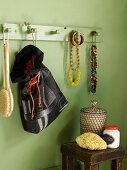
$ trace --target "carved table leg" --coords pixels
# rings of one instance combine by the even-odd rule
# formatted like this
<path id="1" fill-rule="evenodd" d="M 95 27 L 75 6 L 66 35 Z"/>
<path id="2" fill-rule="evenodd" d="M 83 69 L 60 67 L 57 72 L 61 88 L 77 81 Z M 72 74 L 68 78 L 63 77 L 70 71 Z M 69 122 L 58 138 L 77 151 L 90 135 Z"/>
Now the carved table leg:
<path id="1" fill-rule="evenodd" d="M 112 160 L 111 166 L 111 170 L 124 170 L 124 167 L 123 158 L 120 159 Z"/>

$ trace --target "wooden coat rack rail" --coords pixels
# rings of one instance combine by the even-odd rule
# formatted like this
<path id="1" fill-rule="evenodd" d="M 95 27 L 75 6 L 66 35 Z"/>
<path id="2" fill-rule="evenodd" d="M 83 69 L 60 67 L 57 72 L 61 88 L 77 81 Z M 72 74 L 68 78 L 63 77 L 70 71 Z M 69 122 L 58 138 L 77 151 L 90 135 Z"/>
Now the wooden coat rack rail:
<path id="1" fill-rule="evenodd" d="M 55 42 L 64 41 L 68 41 L 69 39 L 69 34 L 72 30 L 76 30 L 80 32 L 83 36 L 86 43 L 90 43 L 92 40 L 91 32 L 94 31 L 96 31 L 97 32 L 96 41 L 98 43 L 102 42 L 102 28 L 100 27 L 73 27 L 52 26 L 34 25 L 28 24 L 30 23 L 18 24 L 9 23 L 5 23 L 0 25 L 1 29 L 0 34 L 0 39 L 3 39 L 3 32 L 9 34 L 9 39 L 12 40 L 23 40 L 27 41 L 29 40 L 33 40 L 33 35 L 36 36 L 36 40 L 39 41 L 57 41 Z"/>

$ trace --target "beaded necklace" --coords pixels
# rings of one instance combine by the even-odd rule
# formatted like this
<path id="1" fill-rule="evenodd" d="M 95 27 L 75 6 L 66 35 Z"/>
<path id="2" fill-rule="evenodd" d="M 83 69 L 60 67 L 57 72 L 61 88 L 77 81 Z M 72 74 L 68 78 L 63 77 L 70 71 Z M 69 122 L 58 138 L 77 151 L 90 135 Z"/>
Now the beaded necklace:
<path id="1" fill-rule="evenodd" d="M 69 69 L 68 80 L 70 85 L 73 86 L 77 86 L 79 84 L 80 80 L 80 74 L 81 76 L 80 67 L 80 62 L 79 49 L 79 45 L 80 45 L 84 42 L 84 38 L 83 38 L 82 34 L 77 31 L 72 31 L 70 34 L 70 64 Z M 73 54 L 73 50 L 75 46 L 76 50 L 76 63 L 74 67 Z"/>
<path id="2" fill-rule="evenodd" d="M 95 45 L 93 41 L 93 36 L 95 36 L 95 43 L 96 43 L 96 37 L 97 33 L 98 32 L 94 31 L 92 33 L 91 31 L 92 38 L 91 53 L 91 91 L 93 94 L 96 93 L 97 81 L 97 70 L 96 72 L 97 66 L 97 49 L 96 44 Z"/>

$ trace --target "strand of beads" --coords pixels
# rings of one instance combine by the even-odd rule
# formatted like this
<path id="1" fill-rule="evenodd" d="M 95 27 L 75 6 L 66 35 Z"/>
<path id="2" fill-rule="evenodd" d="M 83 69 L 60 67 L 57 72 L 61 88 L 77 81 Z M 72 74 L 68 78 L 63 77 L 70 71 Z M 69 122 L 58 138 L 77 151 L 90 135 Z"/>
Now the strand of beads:
<path id="1" fill-rule="evenodd" d="M 96 45 L 93 45 L 92 43 L 91 50 L 91 91 L 93 94 L 96 93 L 97 79 L 97 70 L 96 72 L 97 66 L 97 56 L 96 58 L 97 54 L 97 49 Z"/>
<path id="2" fill-rule="evenodd" d="M 96 40 L 96 36 L 99 34 L 95 31 L 92 31 L 91 34 L 92 38 L 91 53 L 91 91 L 93 94 L 96 93 L 97 81 L 97 70 L 96 72 L 97 68 L 97 53 Z"/>
<path id="3" fill-rule="evenodd" d="M 84 41 L 82 34 L 77 31 L 72 31 L 70 34 L 70 64 L 69 69 L 68 80 L 70 85 L 73 86 L 77 86 L 79 84 L 80 80 L 80 74 L 81 76 L 80 67 L 80 62 L 79 49 L 79 45 L 81 45 Z M 76 64 L 74 67 L 73 54 L 73 50 L 74 46 L 76 49 Z"/>

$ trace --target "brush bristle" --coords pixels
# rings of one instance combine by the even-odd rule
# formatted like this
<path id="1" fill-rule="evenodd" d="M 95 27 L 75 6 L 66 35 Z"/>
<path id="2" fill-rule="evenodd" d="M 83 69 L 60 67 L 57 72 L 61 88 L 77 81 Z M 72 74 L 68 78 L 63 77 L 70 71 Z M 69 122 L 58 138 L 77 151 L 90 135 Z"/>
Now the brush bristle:
<path id="1" fill-rule="evenodd" d="M 10 104 L 10 97 L 9 93 L 6 89 L 2 89 L 0 92 L 0 114 L 3 116 L 8 117 L 10 112 L 11 107 Z"/>

